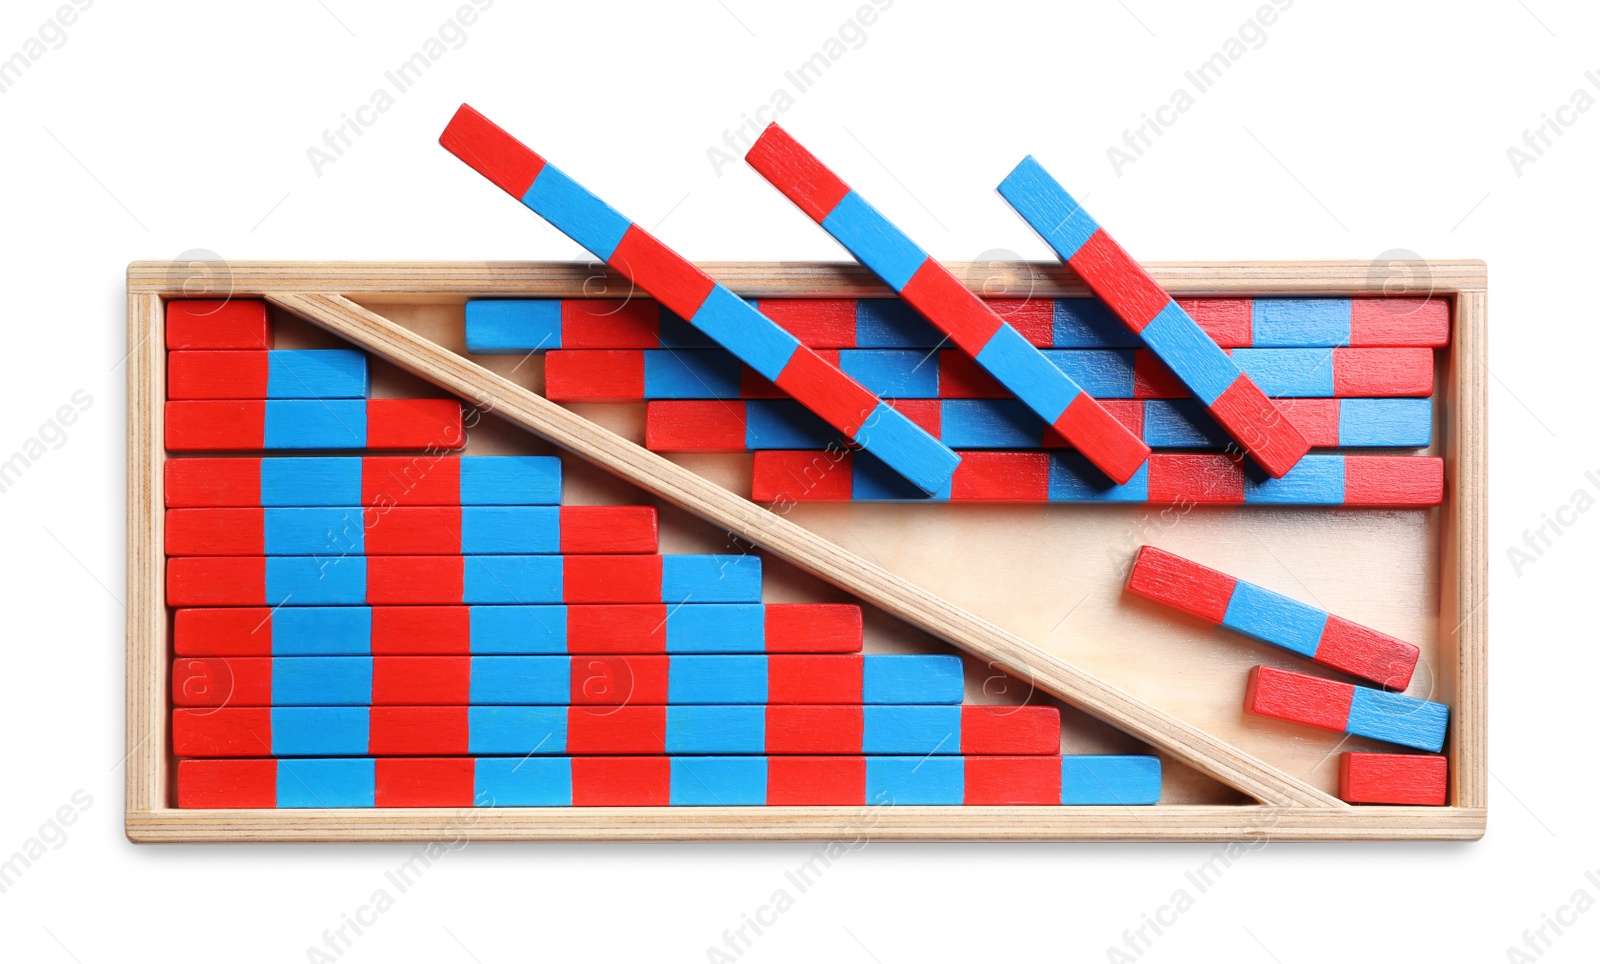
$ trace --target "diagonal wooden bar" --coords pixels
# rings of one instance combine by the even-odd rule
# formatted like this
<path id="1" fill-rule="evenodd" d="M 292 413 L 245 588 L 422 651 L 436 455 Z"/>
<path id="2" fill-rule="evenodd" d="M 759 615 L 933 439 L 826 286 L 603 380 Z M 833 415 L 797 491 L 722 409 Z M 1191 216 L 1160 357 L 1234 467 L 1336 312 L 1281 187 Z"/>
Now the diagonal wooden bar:
<path id="1" fill-rule="evenodd" d="M 1280 807 L 1347 807 L 1341 801 L 1197 728 L 1145 704 L 979 618 L 804 529 L 474 363 L 337 294 L 268 293 L 271 302 L 535 434 L 772 553 L 926 631 L 987 660 L 1127 732 L 1171 753 L 1175 758 L 1263 802 Z"/>

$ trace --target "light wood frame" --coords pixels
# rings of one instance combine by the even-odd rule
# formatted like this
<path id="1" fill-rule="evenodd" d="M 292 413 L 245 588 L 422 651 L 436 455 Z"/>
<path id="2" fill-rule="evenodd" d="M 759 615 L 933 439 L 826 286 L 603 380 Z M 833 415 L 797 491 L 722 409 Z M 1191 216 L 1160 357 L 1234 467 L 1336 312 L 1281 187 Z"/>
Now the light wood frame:
<path id="1" fill-rule="evenodd" d="M 1373 264 L 1365 262 L 1158 263 L 1146 267 L 1173 295 L 1343 296 L 1384 293 L 1397 275 L 1453 302 L 1453 329 L 1443 392 L 1447 494 L 1441 521 L 1440 627 L 1440 652 L 1456 693 L 1450 732 L 1451 805 L 1444 808 L 1350 807 L 1306 783 L 1135 699 L 983 620 L 392 322 L 359 304 L 460 300 L 477 295 L 571 297 L 618 291 L 618 278 L 583 264 L 462 262 L 376 263 L 263 262 L 174 264 L 141 261 L 128 267 L 128 458 L 127 833 L 134 841 L 532 839 L 766 839 L 867 837 L 893 839 L 1473 839 L 1486 825 L 1486 268 L 1480 261 Z M 501 416 L 969 652 L 982 656 L 1262 802 L 1259 806 L 1161 805 L 1155 807 L 535 808 L 368 810 L 180 810 L 172 806 L 167 724 L 170 650 L 163 581 L 162 414 L 165 368 L 162 306 L 166 298 L 208 296 L 261 297 Z M 885 295 L 883 286 L 857 267 L 836 264 L 704 264 L 710 274 L 745 296 L 849 297 Z M 994 297 L 1083 295 L 1087 291 L 1061 266 L 1025 263 L 949 264 L 973 288 Z"/>

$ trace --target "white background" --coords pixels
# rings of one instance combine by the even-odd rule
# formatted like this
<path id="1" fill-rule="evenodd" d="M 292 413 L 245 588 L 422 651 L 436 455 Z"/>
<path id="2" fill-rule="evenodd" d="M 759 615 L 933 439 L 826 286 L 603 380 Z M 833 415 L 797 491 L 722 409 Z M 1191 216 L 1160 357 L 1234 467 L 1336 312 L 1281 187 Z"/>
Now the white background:
<path id="1" fill-rule="evenodd" d="M 410 849 L 385 846 L 131 846 L 122 835 L 124 324 L 124 265 L 204 249 L 226 258 L 578 258 L 578 249 L 492 190 L 434 143 L 455 106 L 469 100 L 693 259 L 841 258 L 839 249 L 740 161 L 715 170 L 707 154 L 854 14 L 856 0 L 777 5 L 748 0 L 556 5 L 497 2 L 340 157 L 316 170 L 307 154 L 455 13 L 453 0 L 111 3 L 94 3 L 0 96 L 4 330 L 0 458 L 20 448 L 81 388 L 94 403 L 1 499 L 4 585 L 0 857 L 23 844 L 79 789 L 93 799 L 65 838 L 0 897 L 5 959 L 94 963 L 121 959 L 298 961 L 370 897 Z M 1593 779 L 1597 512 L 1585 514 L 1537 562 L 1514 571 L 1506 550 L 1595 481 L 1593 272 L 1600 109 L 1578 114 L 1544 156 L 1515 170 L 1506 150 L 1581 88 L 1600 98 L 1584 71 L 1600 66 L 1595 5 L 1541 0 L 1414 4 L 1296 1 L 1143 157 L 1115 172 L 1106 152 L 1254 15 L 1255 2 L 916 3 L 898 0 L 781 119 L 940 258 L 969 259 L 998 248 L 1044 259 L 1048 251 L 991 189 L 1024 153 L 1035 153 L 1142 259 L 1374 258 L 1391 249 L 1488 260 L 1491 270 L 1493 771 L 1489 836 L 1472 844 L 1271 845 L 1239 862 L 1143 956 L 1152 961 L 1500 960 L 1581 888 L 1600 898 Z M 810 845 L 482 845 L 443 858 L 342 959 L 511 962 L 622 956 L 700 961 L 806 858 Z M 828 958 L 893 964 L 946 956 L 1097 960 L 1168 898 L 1213 848 L 1194 845 L 871 845 L 839 862 L 743 956 L 746 961 Z M 9 0 L 0 11 L 0 58 L 25 49 L 57 4 Z M 1544 960 L 1594 960 L 1600 913 L 1586 911 L 1544 952 Z"/>

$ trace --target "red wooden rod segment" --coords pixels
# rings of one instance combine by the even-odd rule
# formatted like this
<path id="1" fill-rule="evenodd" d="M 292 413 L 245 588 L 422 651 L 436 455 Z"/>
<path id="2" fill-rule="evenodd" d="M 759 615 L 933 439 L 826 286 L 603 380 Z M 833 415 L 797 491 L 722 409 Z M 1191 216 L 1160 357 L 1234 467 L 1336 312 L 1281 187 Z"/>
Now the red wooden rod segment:
<path id="1" fill-rule="evenodd" d="M 1426 755 L 1346 752 L 1340 755 L 1339 797 L 1348 803 L 1435 806 L 1444 806 L 1447 802 L 1448 778 L 1448 759 L 1443 756 Z"/>

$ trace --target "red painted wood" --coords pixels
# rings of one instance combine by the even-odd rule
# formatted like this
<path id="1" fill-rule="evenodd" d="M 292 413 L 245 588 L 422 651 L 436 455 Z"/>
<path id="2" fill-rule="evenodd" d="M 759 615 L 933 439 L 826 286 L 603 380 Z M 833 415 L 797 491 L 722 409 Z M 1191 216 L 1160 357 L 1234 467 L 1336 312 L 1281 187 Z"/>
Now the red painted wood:
<path id="1" fill-rule="evenodd" d="M 204 401 L 168 401 L 164 407 L 164 441 L 169 451 L 195 451 L 233 449 L 260 449 L 264 447 L 266 400 L 239 400 L 223 401 L 208 400 Z"/>
<path id="2" fill-rule="evenodd" d="M 571 606 L 567 608 L 567 652 L 579 654 L 663 653 L 666 647 L 666 623 L 668 608 L 665 604 Z"/>
<path id="3" fill-rule="evenodd" d="M 1068 262 L 1097 296 L 1135 332 L 1141 332 L 1172 299 L 1104 229 L 1097 229 Z"/>
<path id="4" fill-rule="evenodd" d="M 556 351 L 547 352 L 544 359 L 545 395 L 556 401 L 635 401 L 645 397 L 644 357 L 640 350 Z"/>
<path id="5" fill-rule="evenodd" d="M 744 452 L 746 448 L 746 421 L 744 417 L 744 403 L 727 400 L 704 400 L 704 402 L 673 402 L 669 404 L 654 402 L 645 405 L 645 447 L 654 452 Z"/>
<path id="6" fill-rule="evenodd" d="M 1215 298 L 1183 299 L 1175 299 L 1180 307 L 1222 348 L 1249 347 L 1252 343 L 1252 318 L 1253 308 L 1251 299 Z"/>
<path id="7" fill-rule="evenodd" d="M 267 397 L 269 370 L 269 356 L 266 350 L 218 350 L 214 351 L 173 351 L 168 353 L 167 396 L 171 400 L 216 399 L 263 399 Z"/>
<path id="8" fill-rule="evenodd" d="M 466 440 L 460 403 L 452 399 L 368 399 L 367 404 L 367 447 L 374 449 L 460 449 Z"/>
<path id="9" fill-rule="evenodd" d="M 1403 690 L 1408 686 L 1420 655 L 1420 648 L 1399 639 L 1330 614 L 1324 628 L 1314 657 L 1317 662 L 1396 690 Z"/>
<path id="10" fill-rule="evenodd" d="M 467 606 L 377 606 L 372 608 L 371 648 L 373 655 L 405 655 L 468 654 L 470 650 L 470 612 Z"/>
<path id="11" fill-rule="evenodd" d="M 469 714 L 465 705 L 423 706 L 396 706 L 374 705 L 369 708 L 369 754 L 376 756 L 423 755 L 434 756 L 463 756 L 469 753 Z"/>
<path id="12" fill-rule="evenodd" d="M 605 706 L 667 704 L 669 697 L 670 657 L 662 655 L 590 656 L 572 657 L 570 673 L 570 700 L 572 705 Z"/>
<path id="13" fill-rule="evenodd" d="M 1299 398 L 1295 399 L 1274 399 L 1274 404 L 1283 417 L 1289 421 L 1312 447 L 1337 447 L 1339 443 L 1340 400 L 1336 398 Z"/>
<path id="14" fill-rule="evenodd" d="M 235 507 L 257 505 L 260 500 L 261 458 L 194 457 L 164 460 L 164 503 L 169 507 Z"/>
<path id="15" fill-rule="evenodd" d="M 1059 755 L 1049 756 L 967 756 L 964 761 L 964 804 L 972 806 L 1041 805 L 1059 805 L 1061 800 L 1061 759 Z"/>
<path id="16" fill-rule="evenodd" d="M 946 399 L 985 399 L 1010 397 L 1010 393 L 970 356 L 960 351 L 942 350 L 939 354 L 939 397 Z"/>
<path id="17" fill-rule="evenodd" d="M 848 452 L 782 451 L 761 451 L 753 454 L 753 484 L 750 498 L 756 503 L 779 508 L 798 501 L 849 501 L 853 488 L 852 456 Z"/>
<path id="18" fill-rule="evenodd" d="M 426 759 L 380 758 L 375 763 L 375 806 L 380 807 L 471 807 L 474 803 L 475 768 L 473 758 L 430 758 Z"/>
<path id="19" fill-rule="evenodd" d="M 177 791 L 178 807 L 185 809 L 276 808 L 276 759 L 219 759 L 215 760 L 179 760 L 177 766 Z"/>
<path id="20" fill-rule="evenodd" d="M 172 701 L 175 706 L 206 707 L 237 706 L 268 706 L 272 704 L 272 667 L 270 658 L 244 657 L 240 658 L 182 658 L 174 660 L 172 666 Z"/>
<path id="21" fill-rule="evenodd" d="M 964 454 L 952 480 L 951 501 L 1002 502 L 1047 502 L 1049 489 L 1049 456 L 1041 452 L 997 452 L 975 451 Z"/>
<path id="22" fill-rule="evenodd" d="M 371 702 L 376 705 L 396 705 L 403 704 L 436 705 L 467 704 L 471 703 L 471 658 L 451 655 L 434 656 L 374 657 L 373 664 Z"/>
<path id="23" fill-rule="evenodd" d="M 866 761 L 864 757 L 796 756 L 774 756 L 767 760 L 767 802 L 769 806 L 860 806 L 866 803 Z"/>
<path id="24" fill-rule="evenodd" d="M 560 552 L 564 554 L 655 553 L 658 547 L 656 510 L 649 506 L 562 506 L 559 511 L 560 529 Z"/>
<path id="25" fill-rule="evenodd" d="M 968 355 L 976 357 L 1003 323 L 996 313 L 936 261 L 929 257 L 918 269 L 900 292 L 902 299 L 934 323 L 950 337 L 951 342 Z"/>
<path id="26" fill-rule="evenodd" d="M 587 754 L 665 754 L 667 707 L 663 705 L 626 705 L 602 708 L 569 706 L 565 753 L 572 755 Z"/>
<path id="27" fill-rule="evenodd" d="M 794 703 L 818 703 L 860 704 L 862 699 L 863 658 L 859 656 L 831 655 L 787 655 L 770 659 L 768 665 L 768 700 L 771 704 Z"/>
<path id="28" fill-rule="evenodd" d="M 273 345 L 273 332 L 264 301 L 251 299 L 172 299 L 166 303 L 165 320 L 166 347 L 170 350 L 197 349 L 207 350 L 254 349 L 270 349 Z"/>
<path id="29" fill-rule="evenodd" d="M 271 621 L 272 611 L 264 607 L 239 607 L 235 608 L 194 608 L 177 610 L 174 617 L 174 650 L 177 655 L 234 656 L 271 655 L 272 633 Z"/>
<path id="30" fill-rule="evenodd" d="M 241 556 L 262 555 L 265 550 L 263 510 L 258 508 L 218 508 L 196 509 L 179 508 L 166 511 L 164 523 L 164 549 L 171 556 Z"/>
<path id="31" fill-rule="evenodd" d="M 664 756 L 595 756 L 572 758 L 572 801 L 574 806 L 666 806 L 670 804 L 671 776 L 670 758 Z"/>
<path id="32" fill-rule="evenodd" d="M 1443 298 L 1353 298 L 1351 302 L 1351 346 L 1400 346 L 1445 347 L 1449 342 L 1449 302 Z"/>
<path id="33" fill-rule="evenodd" d="M 746 161 L 774 185 L 784 185 L 784 193 L 812 219 L 820 224 L 849 192 L 848 186 L 777 124 L 771 123 L 746 154 Z"/>
<path id="34" fill-rule="evenodd" d="M 1241 374 L 1216 400 L 1208 411 L 1230 436 L 1244 446 L 1254 461 L 1274 478 L 1282 477 L 1305 455 L 1308 445 L 1273 402 L 1264 395 L 1254 381 Z"/>
<path id="35" fill-rule="evenodd" d="M 766 708 L 766 751 L 769 755 L 786 754 L 861 754 L 864 723 L 864 712 L 857 693 L 856 705 L 793 705 L 769 704 Z"/>
<path id="36" fill-rule="evenodd" d="M 179 757 L 260 757 L 273 755 L 271 707 L 238 707 L 224 706 L 199 709 L 175 708 L 172 717 L 172 752 Z"/>
<path id="37" fill-rule="evenodd" d="M 521 201 L 546 163 L 542 158 L 468 105 L 463 104 L 440 136 L 440 144 L 509 194 Z"/>
<path id="38" fill-rule="evenodd" d="M 1151 450 L 1106 408 L 1085 392 L 1075 398 L 1051 427 L 1080 451 L 1094 452 L 1093 460 L 1100 469 L 1119 484 L 1127 482 L 1147 460 Z"/>
<path id="39" fill-rule="evenodd" d="M 421 601 L 462 600 L 464 585 L 464 573 L 462 556 L 372 556 L 367 558 L 367 603 L 374 605 L 406 605 Z"/>
<path id="40" fill-rule="evenodd" d="M 1442 459 L 1432 458 L 1350 455 L 1345 458 L 1345 505 L 1433 506 L 1442 503 L 1444 483 Z"/>
<path id="41" fill-rule="evenodd" d="M 915 424 L 936 438 L 940 437 L 942 430 L 942 409 L 939 399 L 895 399 L 887 401 L 891 406 L 904 415 Z"/>
<path id="42" fill-rule="evenodd" d="M 265 603 L 265 587 L 266 557 L 195 557 L 169 558 L 167 562 L 166 585 L 168 605 L 193 607 L 214 606 L 261 605 Z"/>
<path id="43" fill-rule="evenodd" d="M 765 648 L 768 653 L 854 653 L 860 650 L 863 637 L 863 614 L 860 606 L 849 604 L 767 604 L 765 611 Z"/>
<path id="44" fill-rule="evenodd" d="M 984 303 L 1005 322 L 1017 330 L 1034 347 L 1047 348 L 1052 346 L 1054 334 L 1054 300 L 1047 298 L 1027 298 L 1023 299 L 989 299 Z"/>
<path id="45" fill-rule="evenodd" d="M 635 297 L 625 301 L 606 299 L 564 299 L 561 303 L 561 347 L 565 349 L 613 349 L 617 348 L 650 349 L 660 348 L 659 320 L 661 308 L 654 300 L 644 297 Z"/>
<path id="46" fill-rule="evenodd" d="M 801 348 L 796 350 L 776 381 L 777 386 L 794 397 L 807 400 L 805 404 L 826 422 L 854 439 L 879 403 L 878 397 L 812 351 Z"/>
<path id="47" fill-rule="evenodd" d="M 1345 752 L 1340 758 L 1339 797 L 1349 803 L 1436 806 L 1446 806 L 1448 785 L 1448 760 L 1445 756 L 1429 755 Z"/>
<path id="48" fill-rule="evenodd" d="M 568 556 L 563 561 L 564 601 L 570 604 L 631 602 L 640 603 L 659 602 L 661 595 L 662 559 L 655 555 L 633 556 Z"/>
<path id="49" fill-rule="evenodd" d="M 457 506 L 418 506 L 414 507 L 372 507 L 363 511 L 363 546 L 366 555 L 448 555 L 461 553 L 461 508 Z"/>
<path id="50" fill-rule="evenodd" d="M 1228 455 L 1191 455 L 1162 453 L 1159 458 L 1150 459 L 1148 501 L 1152 503 L 1242 504 L 1244 500 L 1244 477 L 1241 465 L 1236 458 Z"/>
<path id="51" fill-rule="evenodd" d="M 1158 548 L 1146 545 L 1141 547 L 1134 560 L 1125 591 L 1190 614 L 1215 624 L 1221 624 L 1237 582 L 1236 578 Z"/>
<path id="52" fill-rule="evenodd" d="M 682 319 L 691 319 L 716 284 L 711 278 L 635 224 L 631 223 L 607 263 Z"/>
<path id="53" fill-rule="evenodd" d="M 970 705 L 962 707 L 960 753 L 966 754 L 1020 755 L 1035 754 L 1060 754 L 1061 723 L 1059 710 L 1053 707 L 1037 706 L 991 706 Z"/>
<path id="54" fill-rule="evenodd" d="M 1190 398 L 1192 394 L 1179 378 L 1149 349 L 1134 349 L 1134 398 L 1139 399 L 1161 399 Z"/>
<path id="55" fill-rule="evenodd" d="M 388 456 L 364 456 L 362 466 L 362 504 L 368 506 L 447 506 L 460 504 L 460 459 L 434 452 L 416 455 Z"/>
<path id="56" fill-rule="evenodd" d="M 1434 380 L 1434 360 L 1432 350 L 1427 348 L 1334 348 L 1333 352 L 1334 394 L 1339 397 L 1382 397 L 1405 396 L 1419 397 L 1432 395 Z"/>
<path id="57" fill-rule="evenodd" d="M 1264 666 L 1255 666 L 1250 671 L 1244 709 L 1249 713 L 1336 731 L 1343 732 L 1347 723 L 1354 690 L 1351 685 Z"/>
<path id="58" fill-rule="evenodd" d="M 760 312 L 795 336 L 802 344 L 815 349 L 829 349 L 852 348 L 856 346 L 856 302 L 852 299 L 791 299 L 776 298 L 758 300 L 757 305 Z"/>

